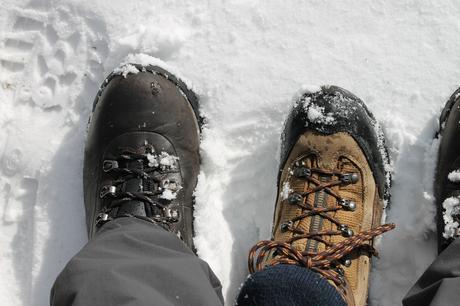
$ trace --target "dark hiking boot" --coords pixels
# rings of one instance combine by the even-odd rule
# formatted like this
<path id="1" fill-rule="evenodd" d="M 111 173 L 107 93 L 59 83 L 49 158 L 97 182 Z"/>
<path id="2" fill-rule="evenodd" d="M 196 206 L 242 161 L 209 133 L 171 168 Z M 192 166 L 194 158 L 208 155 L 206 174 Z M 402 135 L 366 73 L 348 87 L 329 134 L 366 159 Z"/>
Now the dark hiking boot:
<path id="1" fill-rule="evenodd" d="M 262 269 L 266 266 L 281 264 L 291 264 L 306 267 L 320 274 L 336 287 L 348 305 L 365 305 L 367 300 L 368 282 L 371 255 L 375 255 L 372 238 L 394 228 L 393 224 L 381 225 L 384 207 L 389 198 L 390 174 L 388 170 L 388 157 L 384 144 L 383 134 L 372 115 L 362 101 L 346 90 L 332 86 L 326 86 L 315 92 L 309 92 L 302 95 L 296 103 L 287 120 L 282 138 L 280 171 L 278 181 L 278 194 L 274 217 L 272 240 L 262 241 L 255 245 L 250 253 L 249 262 L 251 272 Z"/>
<path id="2" fill-rule="evenodd" d="M 459 227 L 460 219 L 460 120 L 460 88 L 449 99 L 440 117 L 440 129 L 437 136 L 440 140 L 438 156 L 437 170 L 435 176 L 435 180 L 434 191 L 436 200 L 437 214 L 438 250 L 440 252 L 444 250 L 452 241 L 460 235 Z"/>
<path id="3" fill-rule="evenodd" d="M 113 73 L 107 78 L 98 93 L 93 106 L 93 113 L 89 124 L 85 150 L 84 171 L 84 190 L 88 232 L 90 239 L 104 223 L 119 217 L 135 217 L 157 224 L 178 235 L 193 250 L 193 192 L 196 185 L 199 166 L 200 118 L 198 112 L 198 101 L 194 93 L 188 89 L 184 83 L 168 72 L 158 67 L 133 65 L 127 65 L 122 69 Z"/>

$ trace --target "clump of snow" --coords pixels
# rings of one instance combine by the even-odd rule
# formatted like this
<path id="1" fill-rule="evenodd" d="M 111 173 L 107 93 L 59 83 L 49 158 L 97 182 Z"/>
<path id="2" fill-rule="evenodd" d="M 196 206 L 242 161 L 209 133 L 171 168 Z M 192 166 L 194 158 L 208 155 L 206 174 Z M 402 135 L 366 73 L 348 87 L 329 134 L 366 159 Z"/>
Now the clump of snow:
<path id="1" fill-rule="evenodd" d="M 158 158 L 160 166 L 165 169 L 172 169 L 176 168 L 176 162 L 177 162 L 179 158 L 177 156 L 171 155 L 166 152 L 161 152 Z"/>
<path id="2" fill-rule="evenodd" d="M 290 186 L 289 182 L 285 181 L 283 184 L 281 192 L 281 198 L 282 200 L 286 200 L 289 196 L 289 194 L 293 191 Z"/>
<path id="3" fill-rule="evenodd" d="M 148 163 L 149 161 L 148 166 L 151 167 L 158 167 L 159 163 L 156 155 L 154 154 L 148 153 L 147 155 Z"/>
<path id="4" fill-rule="evenodd" d="M 312 85 L 302 85 L 301 87 L 301 91 L 303 91 L 305 93 L 311 94 L 319 92 L 322 90 L 321 87 L 322 86 Z"/>
<path id="5" fill-rule="evenodd" d="M 148 153 L 147 155 L 148 163 L 149 167 L 159 167 L 163 170 L 173 170 L 177 168 L 177 162 L 179 159 L 178 157 L 170 154 L 164 151 L 163 151 L 159 154 L 154 154 Z"/>
<path id="6" fill-rule="evenodd" d="M 148 161 L 148 166 L 151 167 L 159 168 L 164 171 L 167 170 L 177 170 L 177 162 L 180 158 L 163 151 L 159 154 L 155 154 L 149 153 L 146 154 Z M 181 185 L 173 181 L 168 180 L 164 180 L 162 183 L 163 190 L 159 197 L 159 198 L 167 200 L 172 200 L 176 199 L 178 192 L 182 189 Z"/>
<path id="7" fill-rule="evenodd" d="M 125 79 L 126 78 L 128 74 L 136 74 L 140 71 L 133 65 L 128 63 L 129 64 L 123 64 L 113 70 L 113 73 L 116 74 L 122 75 Z"/>
<path id="8" fill-rule="evenodd" d="M 174 75 L 186 84 L 188 88 L 192 90 L 197 94 L 201 93 L 201 89 L 194 86 L 193 82 L 186 78 L 180 69 L 179 69 L 174 65 L 172 65 L 158 58 L 142 53 L 130 53 L 124 58 L 119 67 L 123 67 L 134 63 L 145 67 L 148 66 L 157 66 L 165 70 Z"/>
<path id="9" fill-rule="evenodd" d="M 454 183 L 459 183 L 460 181 L 460 170 L 455 170 L 451 172 L 448 175 L 449 182 L 450 181 Z"/>
<path id="10" fill-rule="evenodd" d="M 172 200 L 176 199 L 177 195 L 177 192 L 173 192 L 173 191 L 169 189 L 165 189 L 160 196 L 160 198 L 168 200 Z"/>
<path id="11" fill-rule="evenodd" d="M 173 180 L 165 179 L 167 180 L 162 181 L 162 188 L 164 189 L 161 195 L 160 194 L 160 198 L 168 200 L 171 200 L 176 199 L 178 193 L 182 188 L 182 186 L 175 181 Z"/>
<path id="12" fill-rule="evenodd" d="M 334 92 L 334 96 L 332 97 L 332 101 L 333 101 L 340 106 L 341 104 L 342 106 L 344 101 L 350 102 L 353 101 L 353 98 L 346 96 L 343 95 L 343 93 L 336 91 L 338 92 Z M 347 105 L 349 105 L 348 103 Z"/>
<path id="13" fill-rule="evenodd" d="M 324 107 L 319 106 L 313 103 L 311 103 L 305 106 L 306 108 L 307 114 L 309 121 L 314 123 L 330 125 L 335 123 L 335 119 L 331 113 L 325 113 L 325 111 Z"/>
<path id="14" fill-rule="evenodd" d="M 311 95 L 321 91 L 322 90 L 321 86 L 315 85 L 309 85 L 303 84 L 295 93 L 292 98 L 293 103 L 294 102 L 298 102 L 303 97 L 307 94 Z"/>
<path id="15" fill-rule="evenodd" d="M 456 219 L 460 216 L 460 199 L 457 197 L 449 197 L 442 204 L 444 209 L 443 218 L 445 226 L 444 228 L 443 237 L 447 239 L 456 237 L 459 233 L 459 224 Z"/>

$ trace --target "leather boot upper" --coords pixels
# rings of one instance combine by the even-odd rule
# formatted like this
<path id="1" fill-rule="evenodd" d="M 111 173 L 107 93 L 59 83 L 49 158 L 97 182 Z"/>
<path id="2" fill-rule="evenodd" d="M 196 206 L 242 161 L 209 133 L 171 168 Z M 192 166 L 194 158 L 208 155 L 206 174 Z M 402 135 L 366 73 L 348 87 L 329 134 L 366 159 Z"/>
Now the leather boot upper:
<path id="1" fill-rule="evenodd" d="M 277 201 L 275 208 L 272 240 L 259 242 L 251 251 L 249 262 L 251 272 L 267 266 L 281 264 L 293 264 L 303 266 L 318 273 L 330 281 L 338 290 L 348 305 L 366 305 L 370 267 L 370 259 L 375 253 L 372 242 L 374 237 L 394 228 L 393 224 L 381 225 L 384 206 L 384 200 L 388 200 L 390 176 L 387 165 L 388 159 L 381 133 L 373 117 L 361 101 L 350 93 L 342 89 L 330 86 L 313 93 L 307 93 L 299 98 L 289 116 L 283 133 L 281 159 Z"/>
<path id="2" fill-rule="evenodd" d="M 93 112 L 89 125 L 85 149 L 84 173 L 85 204 L 89 237 L 94 235 L 102 219 L 131 215 L 158 221 L 160 225 L 167 225 L 192 248 L 193 191 L 196 185 L 199 165 L 200 120 L 196 96 L 183 83 L 168 72 L 158 67 L 136 65 L 137 73 L 124 75 L 112 74 L 106 79 L 95 100 Z"/>

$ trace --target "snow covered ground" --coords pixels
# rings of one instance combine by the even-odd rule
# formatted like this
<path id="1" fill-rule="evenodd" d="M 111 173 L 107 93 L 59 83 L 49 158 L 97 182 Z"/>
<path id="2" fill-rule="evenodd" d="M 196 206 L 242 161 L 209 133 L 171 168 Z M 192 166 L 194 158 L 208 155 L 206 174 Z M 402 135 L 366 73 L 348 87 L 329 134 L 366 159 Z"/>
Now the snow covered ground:
<path id="1" fill-rule="evenodd" d="M 203 164 L 197 191 L 196 242 L 200 256 L 208 261 L 223 282 L 227 304 L 231 305 L 239 286 L 247 274 L 246 253 L 256 240 L 269 238 L 275 195 L 275 177 L 278 164 L 279 134 L 293 95 L 304 84 L 334 84 L 348 89 L 364 100 L 383 126 L 387 135 L 394 164 L 393 202 L 387 218 L 399 227 L 384 236 L 372 275 L 370 305 L 398 305 L 402 297 L 435 256 L 434 211 L 431 185 L 436 151 L 432 138 L 437 126 L 437 116 L 448 96 L 457 88 L 460 78 L 459 1 L 412 0 L 392 1 L 311 0 L 273 1 L 254 0 L 176 1 L 73 0 L 65 1 L 41 0 L 3 0 L 0 4 L 0 281 L 0 305 L 47 305 L 50 286 L 69 258 L 83 246 L 86 240 L 82 198 L 82 156 L 86 124 L 93 98 L 104 77 L 131 53 L 145 53 L 161 59 L 191 81 L 201 100 L 202 109 L 209 121 L 202 144 Z"/>

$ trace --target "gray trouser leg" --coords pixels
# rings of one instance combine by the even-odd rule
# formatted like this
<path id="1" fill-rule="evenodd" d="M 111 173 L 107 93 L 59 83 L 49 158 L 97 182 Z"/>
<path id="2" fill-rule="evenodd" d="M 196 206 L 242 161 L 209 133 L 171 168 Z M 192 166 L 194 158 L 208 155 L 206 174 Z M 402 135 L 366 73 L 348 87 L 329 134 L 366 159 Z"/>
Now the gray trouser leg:
<path id="1" fill-rule="evenodd" d="M 58 277 L 51 291 L 51 305 L 61 306 L 84 306 L 95 305 L 99 306 L 138 305 L 189 305 L 193 306 L 222 305 L 223 301 L 220 283 L 207 264 L 201 260 L 179 239 L 173 234 L 151 223 L 135 218 L 119 218 L 104 225 L 94 238 L 70 261 Z"/>
<path id="2" fill-rule="evenodd" d="M 440 254 L 424 273 L 416 283 L 409 291 L 403 300 L 403 305 L 407 306 L 436 305 L 442 306 L 449 305 L 456 305 L 460 303 L 460 239 L 456 239 L 453 243 Z"/>

